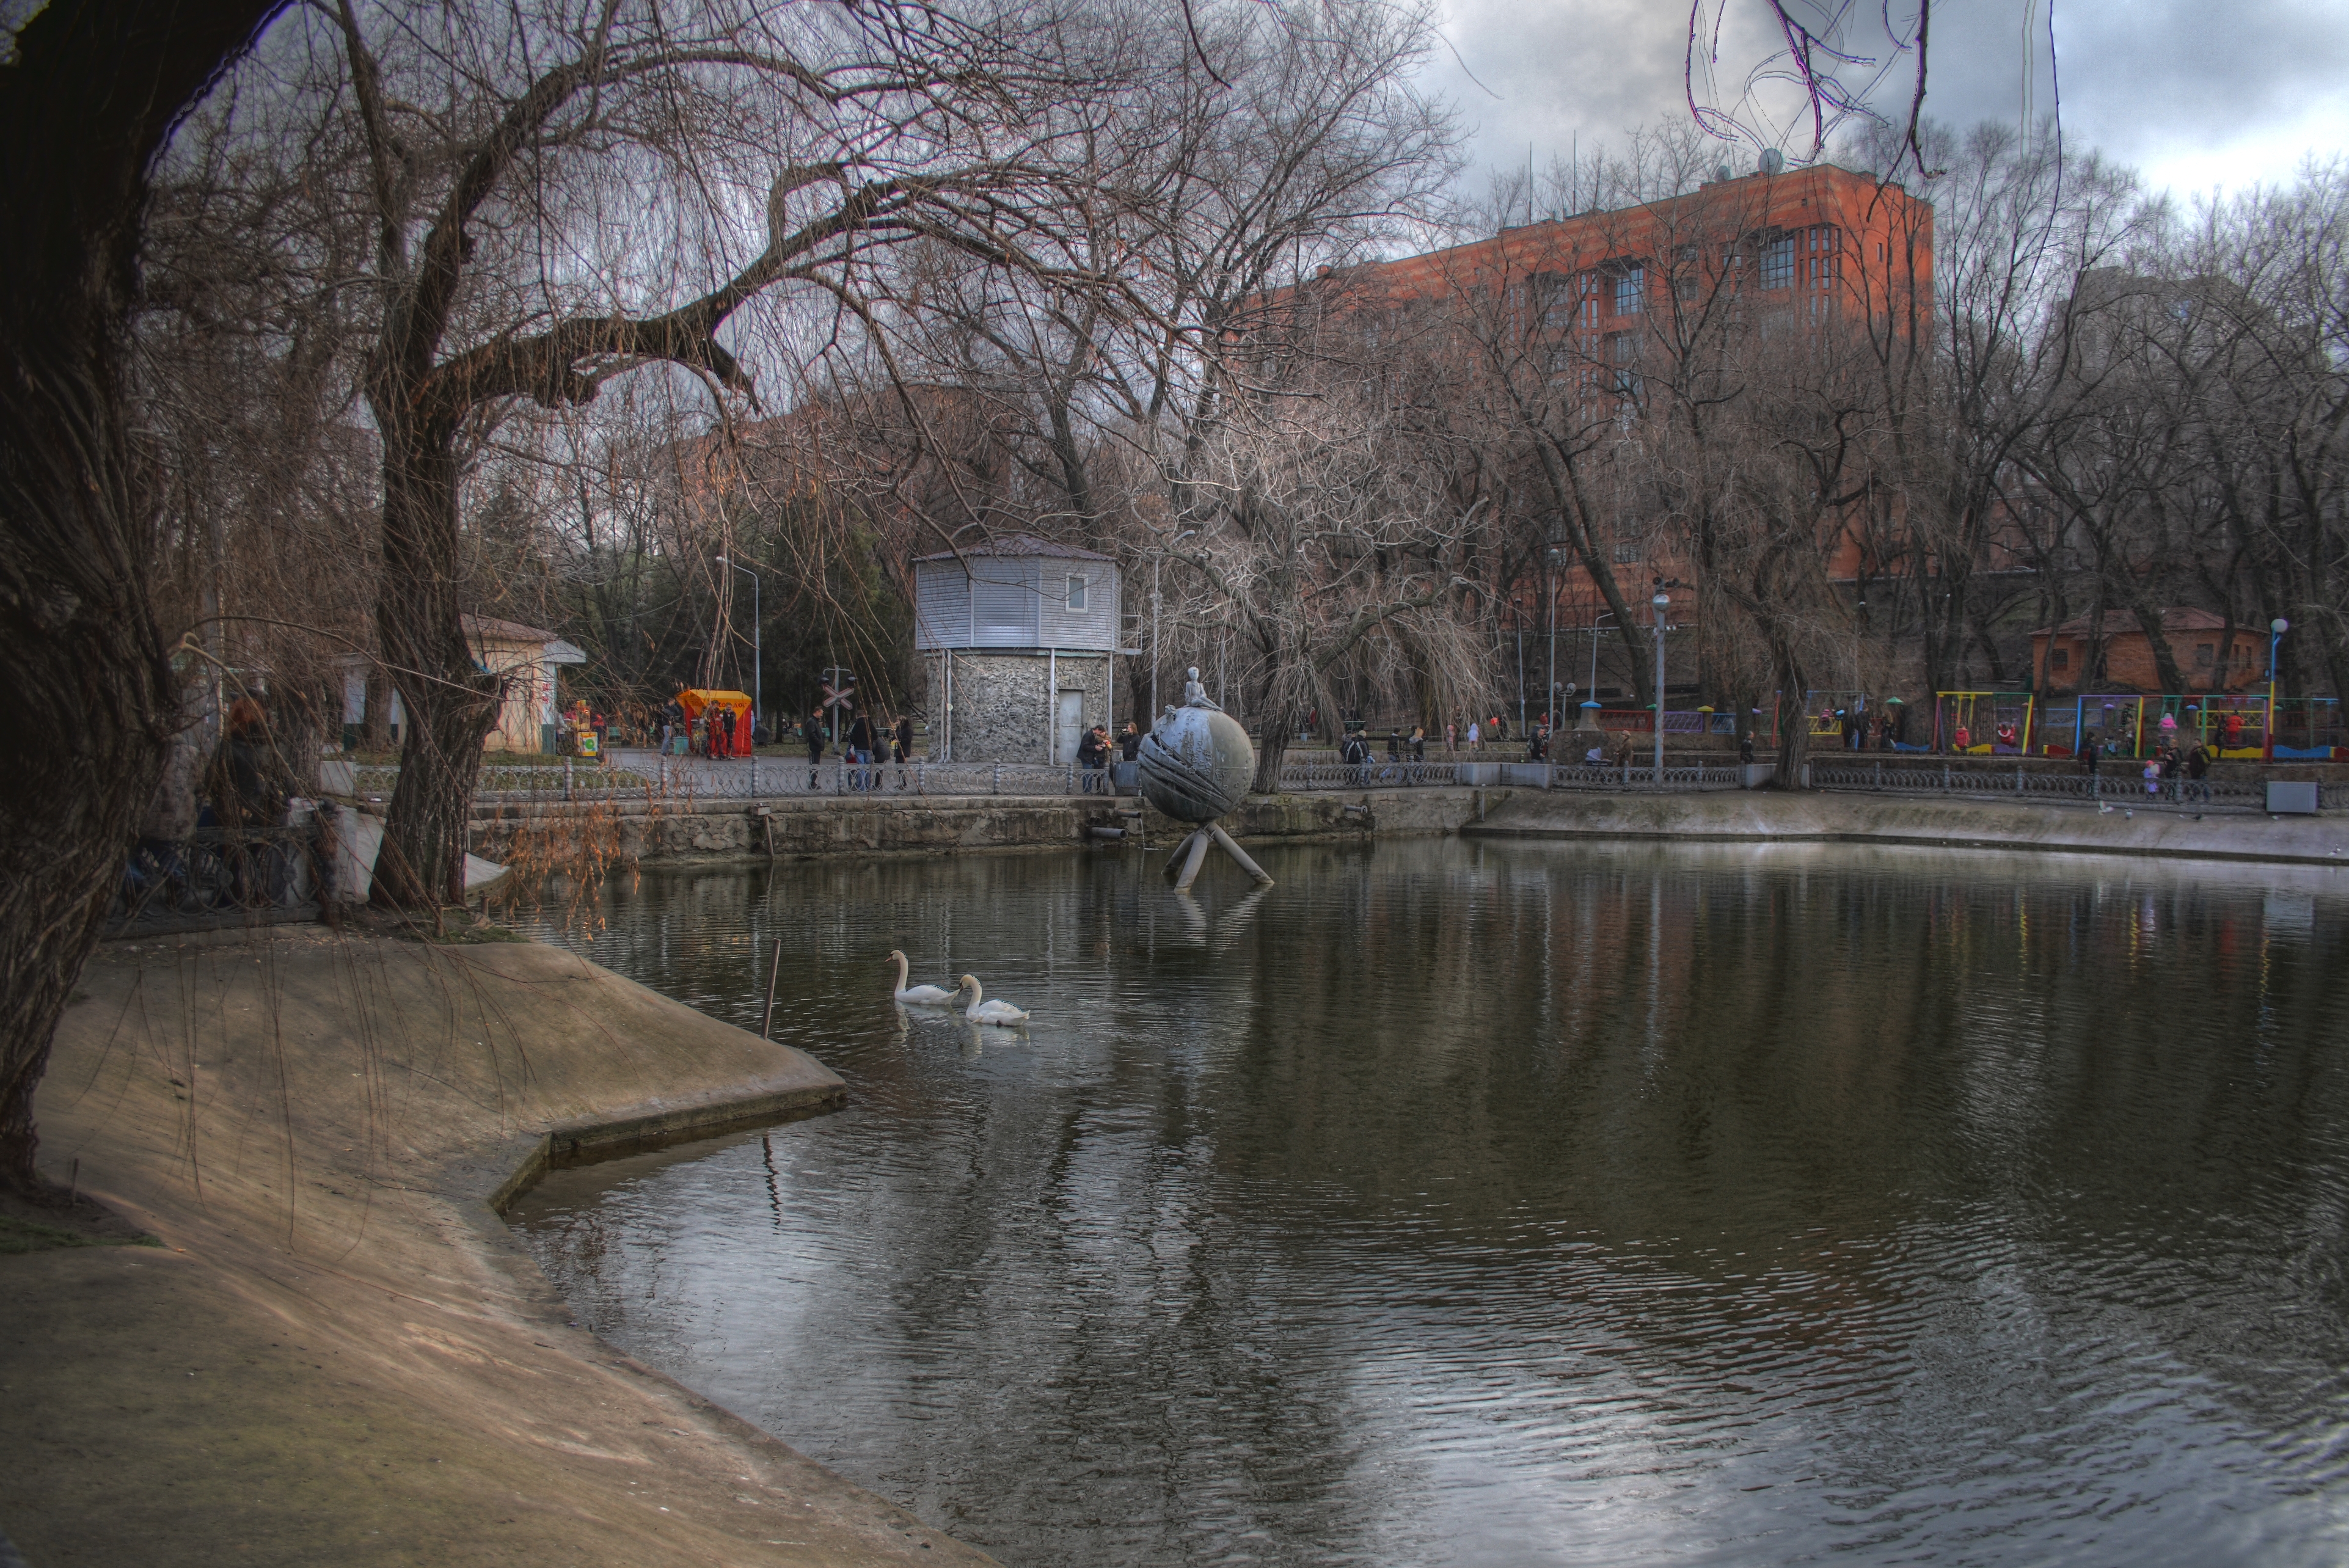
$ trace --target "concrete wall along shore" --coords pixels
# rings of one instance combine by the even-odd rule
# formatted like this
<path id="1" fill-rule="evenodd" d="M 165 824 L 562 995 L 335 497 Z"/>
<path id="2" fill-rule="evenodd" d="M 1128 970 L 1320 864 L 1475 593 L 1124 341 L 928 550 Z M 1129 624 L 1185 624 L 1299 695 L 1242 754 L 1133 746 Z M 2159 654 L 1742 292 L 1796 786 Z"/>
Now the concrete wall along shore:
<path id="1" fill-rule="evenodd" d="M 1189 830 L 1130 797 L 864 797 L 853 795 L 779 797 L 765 799 L 667 801 L 624 799 L 595 802 L 481 805 L 474 810 L 472 851 L 500 862 L 512 858 L 523 833 L 600 835 L 607 853 L 624 861 L 648 862 L 805 857 L 848 853 L 936 853 L 1030 848 L 1174 843 Z M 1453 833 L 1475 818 L 1482 803 L 1504 791 L 1432 787 L 1411 790 L 1334 791 L 1254 798 L 1225 821 L 1236 837 L 1250 842 Z M 1113 841 L 1093 832 L 1116 828 L 1126 836 Z"/>

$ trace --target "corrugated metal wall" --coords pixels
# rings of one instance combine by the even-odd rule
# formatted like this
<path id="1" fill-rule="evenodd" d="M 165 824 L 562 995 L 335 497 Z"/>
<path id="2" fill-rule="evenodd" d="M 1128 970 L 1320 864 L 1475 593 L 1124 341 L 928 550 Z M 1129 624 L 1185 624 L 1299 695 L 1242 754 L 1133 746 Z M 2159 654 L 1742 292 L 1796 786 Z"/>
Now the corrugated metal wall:
<path id="1" fill-rule="evenodd" d="M 916 562 L 916 650 L 1058 647 L 1073 652 L 1113 652 L 1118 627 L 1119 575 L 1111 562 L 1060 558 L 968 556 L 973 578 L 966 578 L 962 564 L 953 560 Z M 1083 580 L 1084 608 L 1075 611 L 1069 606 L 1071 578 Z"/>

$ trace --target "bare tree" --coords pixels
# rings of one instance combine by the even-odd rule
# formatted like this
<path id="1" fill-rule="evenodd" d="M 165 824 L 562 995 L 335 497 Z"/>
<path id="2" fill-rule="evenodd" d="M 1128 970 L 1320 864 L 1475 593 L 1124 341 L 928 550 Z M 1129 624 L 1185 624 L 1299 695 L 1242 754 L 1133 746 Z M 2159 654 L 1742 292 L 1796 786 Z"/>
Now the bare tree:
<path id="1" fill-rule="evenodd" d="M 0 795 L 0 1184 L 37 1191 L 32 1101 L 59 1014 L 98 935 L 109 890 L 179 717 L 178 693 L 149 594 L 158 486 L 127 421 L 124 347 L 152 163 L 181 116 L 274 13 L 268 2 L 160 5 L 59 0 L 16 28 L 0 88 L 0 225 L 11 238 L 0 253 L 0 651 L 10 676 L 0 686 L 0 720 L 26 743 Z"/>
<path id="2" fill-rule="evenodd" d="M 352 118 L 365 155 L 377 328 L 361 378 L 382 454 L 382 573 L 377 633 L 409 717 L 377 894 L 394 904 L 425 905 L 460 892 L 462 824 L 498 692 L 473 659 L 462 629 L 462 511 L 468 459 L 486 434 L 531 404 L 552 409 L 587 404 L 611 378 L 654 362 L 681 366 L 723 397 L 750 394 L 751 366 L 720 333 L 744 307 L 778 285 L 827 290 L 854 308 L 852 275 L 873 250 L 921 235 L 1010 262 L 1057 210 L 1056 145 L 1081 128 L 1087 29 L 1026 11 L 968 20 L 916 4 L 784 12 L 711 5 L 679 12 L 622 4 L 533 5 L 512 13 L 375 14 L 343 0 L 316 36 L 284 41 L 340 62 L 336 76 L 304 87 Z"/>

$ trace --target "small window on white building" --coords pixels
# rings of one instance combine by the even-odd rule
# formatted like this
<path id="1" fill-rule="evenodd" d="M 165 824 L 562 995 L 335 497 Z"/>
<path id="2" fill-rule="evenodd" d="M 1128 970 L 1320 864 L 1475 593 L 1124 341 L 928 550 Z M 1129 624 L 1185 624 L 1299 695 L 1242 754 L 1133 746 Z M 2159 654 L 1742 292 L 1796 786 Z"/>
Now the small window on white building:
<path id="1" fill-rule="evenodd" d="M 1087 607 L 1087 592 L 1088 579 L 1084 576 L 1071 574 L 1067 579 L 1066 608 L 1072 613 L 1083 613 Z"/>

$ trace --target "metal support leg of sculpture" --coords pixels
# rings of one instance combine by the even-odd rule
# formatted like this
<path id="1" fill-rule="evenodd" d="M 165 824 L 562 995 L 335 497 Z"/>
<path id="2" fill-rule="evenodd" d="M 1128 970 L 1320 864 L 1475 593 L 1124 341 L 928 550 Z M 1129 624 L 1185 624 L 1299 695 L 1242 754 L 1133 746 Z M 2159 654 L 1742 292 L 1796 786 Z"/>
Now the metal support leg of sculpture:
<path id="1" fill-rule="evenodd" d="M 1274 880 L 1247 855 L 1218 823 L 1210 823 L 1206 830 L 1228 855 L 1259 884 L 1270 885 Z"/>
<path id="2" fill-rule="evenodd" d="M 1176 892 L 1185 892 L 1190 889 L 1204 863 L 1206 852 L 1212 841 L 1206 830 L 1194 831 L 1189 841 L 1189 851 L 1175 885 Z"/>
<path id="3" fill-rule="evenodd" d="M 1195 838 L 1202 835 L 1195 830 L 1176 842 L 1163 869 L 1164 876 L 1171 882 L 1175 879 Z"/>

